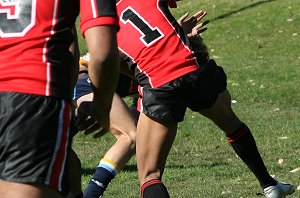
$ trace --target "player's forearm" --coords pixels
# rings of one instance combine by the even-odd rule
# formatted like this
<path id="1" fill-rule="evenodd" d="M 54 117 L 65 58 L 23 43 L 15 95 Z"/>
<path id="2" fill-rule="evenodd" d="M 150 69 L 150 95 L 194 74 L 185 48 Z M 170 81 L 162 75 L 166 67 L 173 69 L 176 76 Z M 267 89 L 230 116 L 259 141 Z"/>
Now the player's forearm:
<path id="1" fill-rule="evenodd" d="M 93 86 L 94 96 L 94 100 L 102 107 L 106 109 L 106 108 L 110 108 L 114 91 L 115 91 L 119 74 L 119 68 L 117 67 L 118 63 L 118 59 L 114 56 L 110 56 L 112 57 L 109 57 L 105 60 L 101 61 L 92 59 L 89 66 L 89 75 Z M 100 67 L 98 66 L 101 65 Z"/>
<path id="2" fill-rule="evenodd" d="M 90 78 L 94 89 L 94 101 L 98 103 L 104 110 L 109 110 L 111 106 L 112 98 L 117 84 L 119 73 L 119 57 L 116 40 L 115 31 L 114 27 L 105 26 L 103 27 L 98 27 L 94 28 L 90 31 L 86 31 L 86 37 L 91 59 L 88 69 Z"/>

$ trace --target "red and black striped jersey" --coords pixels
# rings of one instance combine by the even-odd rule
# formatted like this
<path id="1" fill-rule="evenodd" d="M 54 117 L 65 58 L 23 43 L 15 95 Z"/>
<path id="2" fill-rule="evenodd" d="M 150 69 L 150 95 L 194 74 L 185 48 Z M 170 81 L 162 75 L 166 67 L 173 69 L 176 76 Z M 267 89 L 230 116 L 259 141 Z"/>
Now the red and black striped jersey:
<path id="1" fill-rule="evenodd" d="M 32 0 L 10 1 L 0 0 L 0 92 L 17 92 L 47 96 L 51 96 L 69 100 L 71 99 L 71 80 L 73 57 L 69 50 L 69 46 L 73 40 L 73 36 L 71 31 L 75 24 L 75 21 L 80 12 L 80 27 L 82 32 L 91 27 L 101 25 L 118 25 L 115 2 L 107 0 Z"/>
<path id="2" fill-rule="evenodd" d="M 147 84 L 152 87 L 158 87 L 188 73 L 197 69 L 198 69 L 198 65 L 188 44 L 187 38 L 182 29 L 171 14 L 168 7 L 172 1 L 176 5 L 175 1 L 163 0 L 149 0 L 145 1 L 125 0 L 120 0 L 117 4 L 117 10 L 120 21 L 120 29 L 117 35 L 119 50 L 130 58 L 137 64 L 135 74 L 138 81 L 142 86 Z"/>

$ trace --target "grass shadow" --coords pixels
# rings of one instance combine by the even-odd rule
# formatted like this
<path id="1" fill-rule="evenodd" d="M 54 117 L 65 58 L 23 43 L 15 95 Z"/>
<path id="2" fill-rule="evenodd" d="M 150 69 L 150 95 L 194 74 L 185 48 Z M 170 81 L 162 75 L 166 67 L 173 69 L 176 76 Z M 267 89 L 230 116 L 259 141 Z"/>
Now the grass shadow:
<path id="1" fill-rule="evenodd" d="M 212 167 L 222 166 L 226 166 L 229 164 L 225 162 L 212 162 L 210 163 L 201 164 L 193 165 L 168 165 L 165 167 L 172 169 L 180 169 L 193 168 L 197 168 L 201 167 L 205 168 L 209 167 L 213 168 Z M 122 171 L 131 172 L 137 172 L 137 166 L 134 164 L 130 164 L 125 166 Z M 82 174 L 85 175 L 90 175 L 94 174 L 95 170 L 96 169 L 88 168 L 83 167 L 82 170 Z"/>
<path id="2" fill-rule="evenodd" d="M 220 15 L 208 21 L 210 21 L 210 22 L 218 20 L 223 19 L 237 13 L 245 10 L 250 9 L 265 3 L 269 3 L 277 0 L 264 0 L 262 1 L 261 1 L 248 5 L 236 10 L 234 10 L 225 14 Z"/>

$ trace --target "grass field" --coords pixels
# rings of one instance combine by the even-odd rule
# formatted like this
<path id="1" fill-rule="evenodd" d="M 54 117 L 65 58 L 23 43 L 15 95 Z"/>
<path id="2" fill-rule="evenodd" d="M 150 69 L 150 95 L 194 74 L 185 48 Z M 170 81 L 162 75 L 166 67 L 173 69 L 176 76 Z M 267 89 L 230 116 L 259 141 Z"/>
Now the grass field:
<path id="1" fill-rule="evenodd" d="M 207 17 L 210 21 L 207 31 L 202 35 L 209 48 L 211 57 L 215 59 L 219 65 L 223 66 L 228 76 L 228 87 L 235 102 L 233 108 L 244 122 L 251 128 L 262 156 L 271 174 L 280 180 L 300 185 L 300 171 L 292 173 L 291 170 L 300 167 L 300 101 L 300 4 L 298 0 L 183 0 L 177 4 L 179 8 L 172 11 L 177 18 L 188 11 L 192 14 L 201 9 L 208 11 Z M 185 121 L 179 125 L 178 135 L 170 153 L 164 175 L 163 180 L 169 190 L 171 197 L 178 198 L 247 198 L 264 197 L 257 195 L 261 190 L 258 183 L 254 177 L 232 150 L 221 131 L 208 120 L 193 112 L 187 111 Z M 115 139 L 109 133 L 100 139 L 94 139 L 90 136 L 79 134 L 75 139 L 74 146 L 82 161 L 83 169 L 83 187 L 85 187 L 99 160 L 108 148 L 114 143 Z M 136 168 L 136 160 L 133 158 L 124 169 L 112 182 L 105 193 L 105 198 L 119 198 L 124 197 L 135 198 L 139 197 L 139 191 Z M 81 54 L 86 53 L 86 47 L 81 37 Z M 300 197 L 300 192 L 298 191 L 291 197 Z"/>

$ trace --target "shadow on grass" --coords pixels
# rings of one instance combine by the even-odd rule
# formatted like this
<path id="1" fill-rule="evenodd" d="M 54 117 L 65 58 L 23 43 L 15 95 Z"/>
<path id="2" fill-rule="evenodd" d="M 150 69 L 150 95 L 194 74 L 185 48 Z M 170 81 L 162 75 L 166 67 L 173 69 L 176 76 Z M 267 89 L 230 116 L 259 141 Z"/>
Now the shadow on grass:
<path id="1" fill-rule="evenodd" d="M 257 6 L 265 3 L 269 3 L 277 0 L 262 0 L 264 1 L 260 1 L 249 5 L 236 10 L 234 10 L 225 14 L 220 15 L 208 21 L 210 21 L 210 22 L 218 20 L 223 19 L 237 13 L 248 9 L 253 8 Z"/>
<path id="2" fill-rule="evenodd" d="M 229 164 L 225 162 L 211 162 L 209 163 L 193 165 L 186 165 L 188 164 L 182 165 L 167 165 L 166 167 L 170 169 L 178 169 L 195 168 L 203 167 L 205 168 L 221 166 L 226 166 Z M 122 171 L 131 172 L 137 172 L 137 166 L 135 165 L 126 165 L 123 169 Z M 95 170 L 96 169 L 88 168 L 83 167 L 82 170 L 82 174 L 85 175 L 90 175 L 94 174 Z"/>

